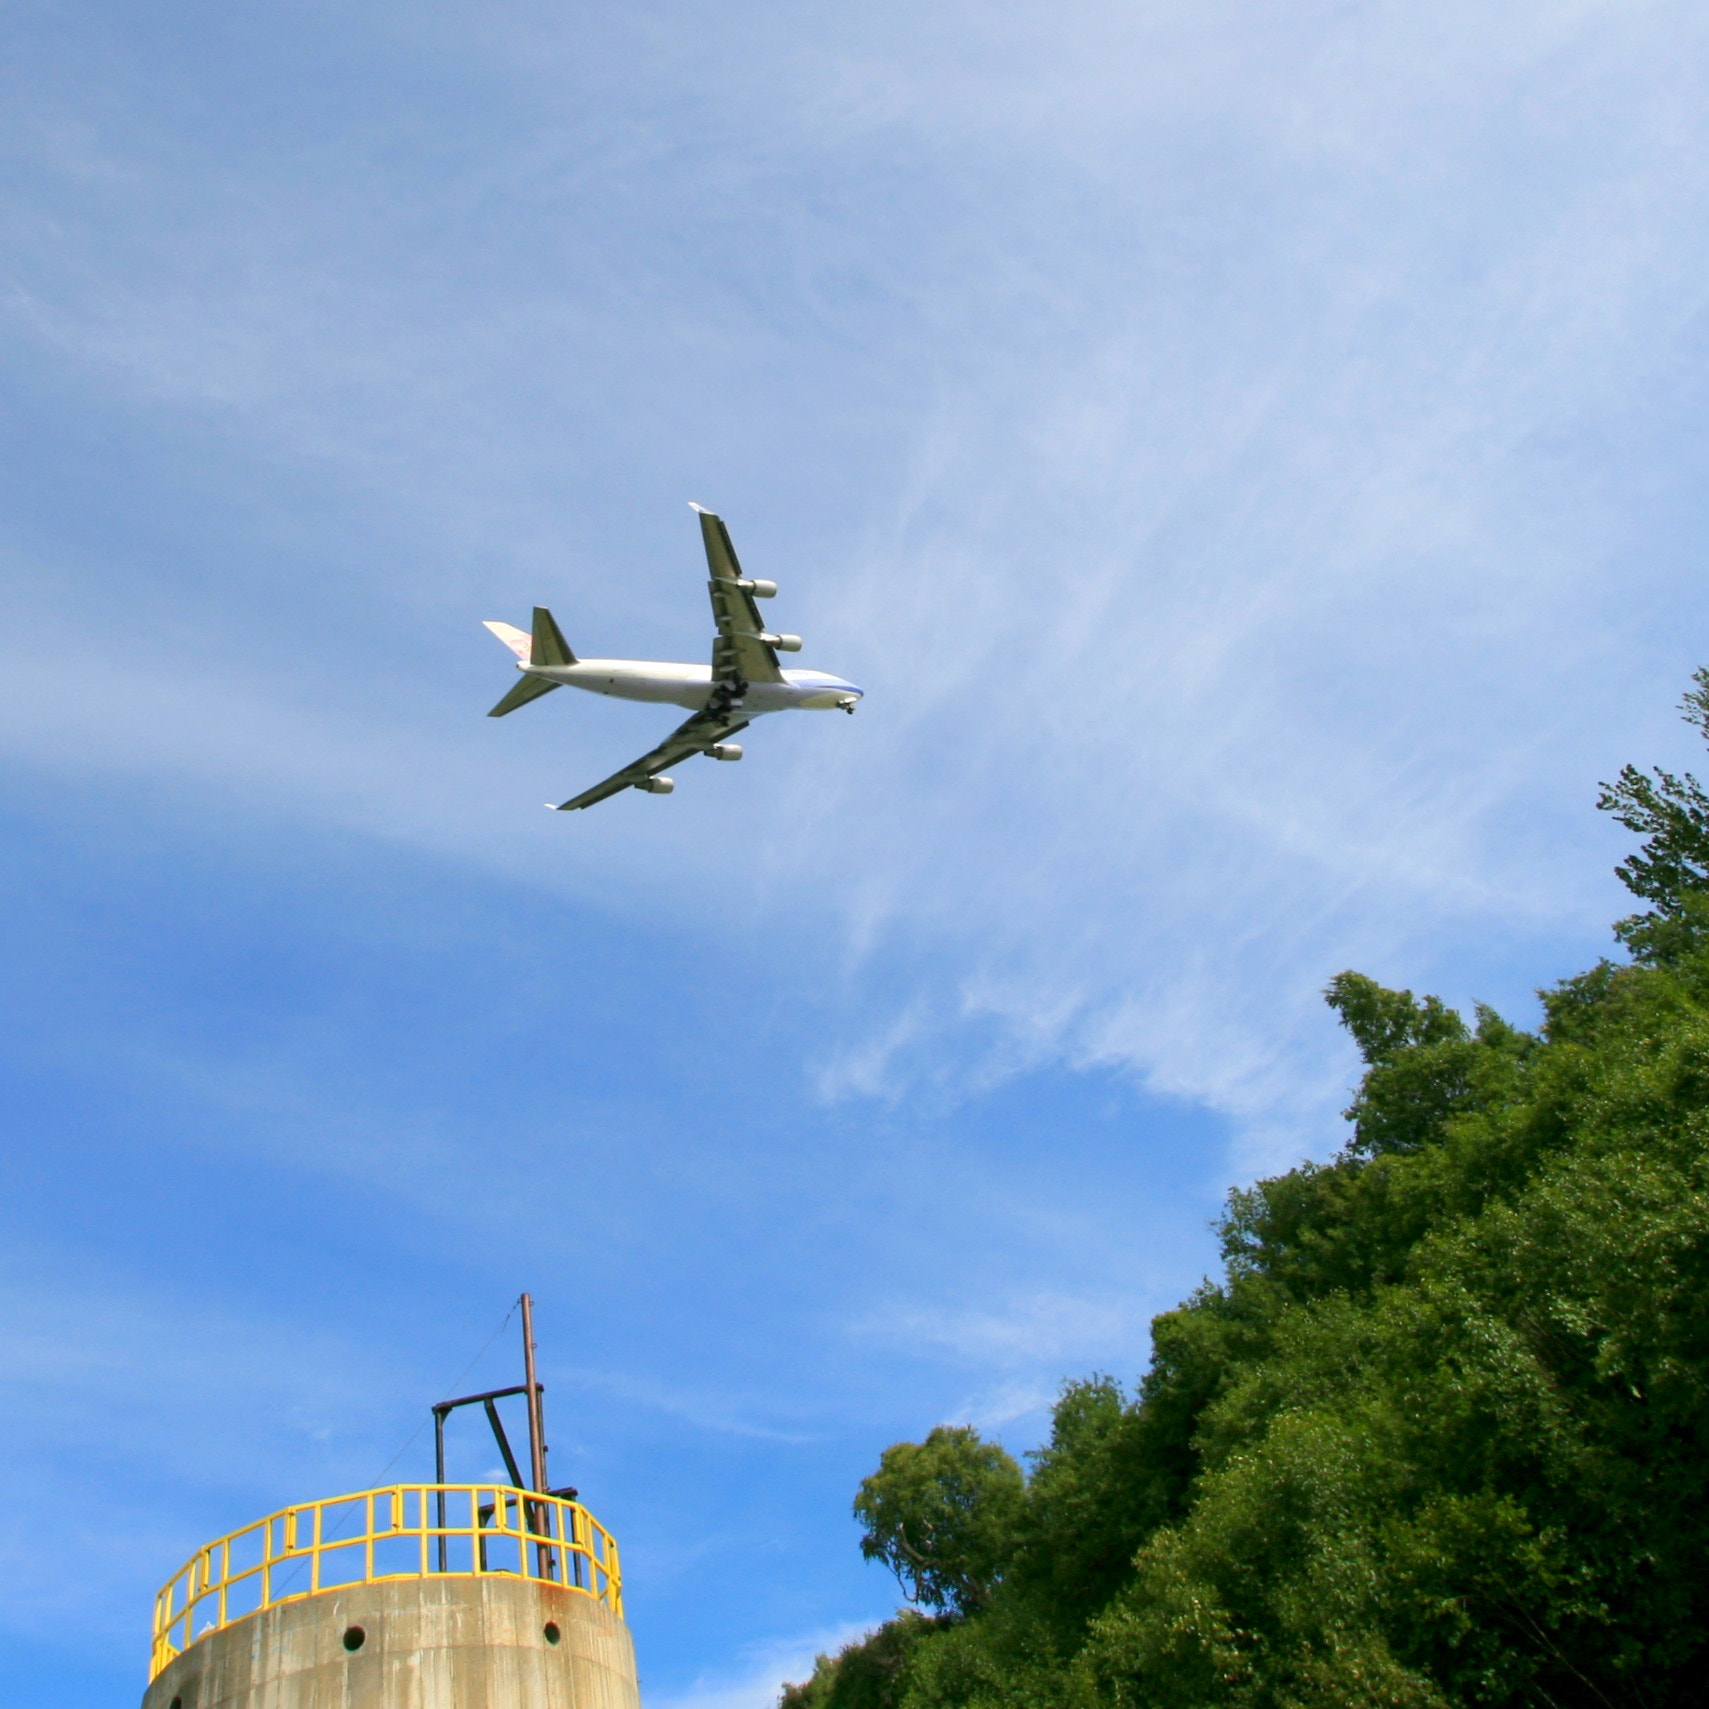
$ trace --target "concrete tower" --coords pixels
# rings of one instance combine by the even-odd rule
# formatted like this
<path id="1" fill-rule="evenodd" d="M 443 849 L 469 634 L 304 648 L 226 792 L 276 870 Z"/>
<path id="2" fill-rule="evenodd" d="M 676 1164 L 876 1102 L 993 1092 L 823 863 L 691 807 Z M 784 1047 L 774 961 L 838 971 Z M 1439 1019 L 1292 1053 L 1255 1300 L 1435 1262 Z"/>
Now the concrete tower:
<path id="1" fill-rule="evenodd" d="M 164 1586 L 156 1601 L 151 1679 L 142 1709 L 640 1709 L 633 1649 L 623 1617 L 620 1564 L 615 1542 L 569 1491 L 547 1489 L 540 1384 L 535 1380 L 530 1299 L 522 1296 L 526 1382 L 434 1406 L 438 1459 L 433 1484 L 400 1484 L 288 1508 L 205 1546 Z M 452 1411 L 482 1405 L 512 1479 L 509 1484 L 451 1484 L 444 1476 L 444 1425 Z M 525 1482 L 505 1436 L 496 1401 L 513 1394 L 527 1397 L 531 1478 Z"/>

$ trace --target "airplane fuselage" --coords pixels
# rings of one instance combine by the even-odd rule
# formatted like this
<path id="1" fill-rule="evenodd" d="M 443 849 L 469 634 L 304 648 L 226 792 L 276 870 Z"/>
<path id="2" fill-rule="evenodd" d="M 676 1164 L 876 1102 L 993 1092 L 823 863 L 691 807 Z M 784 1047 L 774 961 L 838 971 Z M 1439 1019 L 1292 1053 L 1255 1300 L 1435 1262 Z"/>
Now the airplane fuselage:
<path id="1" fill-rule="evenodd" d="M 711 666 L 657 661 L 606 659 L 578 659 L 574 664 L 543 666 L 519 663 L 517 668 L 525 674 L 598 694 L 642 702 L 677 705 L 694 711 L 704 708 L 712 697 L 714 684 Z M 792 709 L 852 709 L 864 691 L 839 677 L 812 670 L 785 670 L 782 683 L 750 682 L 739 705 L 750 716 Z"/>

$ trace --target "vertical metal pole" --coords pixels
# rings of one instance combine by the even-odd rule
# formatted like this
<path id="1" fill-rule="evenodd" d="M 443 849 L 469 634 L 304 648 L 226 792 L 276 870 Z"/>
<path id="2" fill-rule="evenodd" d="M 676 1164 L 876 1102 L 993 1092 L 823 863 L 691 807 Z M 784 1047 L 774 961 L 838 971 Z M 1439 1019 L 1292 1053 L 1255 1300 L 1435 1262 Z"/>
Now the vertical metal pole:
<path id="1" fill-rule="evenodd" d="M 547 1492 L 546 1465 L 546 1445 L 544 1441 L 539 1387 L 536 1374 L 531 1295 L 525 1292 L 521 1297 L 521 1306 L 531 1463 L 530 1470 L 535 1490 L 543 1494 Z"/>
<path id="2" fill-rule="evenodd" d="M 536 1371 L 531 1294 L 524 1292 L 520 1299 L 524 1348 L 525 1381 L 530 1445 L 530 1472 L 535 1492 L 547 1494 L 546 1455 L 540 1394 Z M 548 1545 L 542 1542 L 537 1545 L 537 1562 L 540 1578 L 551 1578 L 552 1557 Z M 535 1504 L 533 1529 L 537 1534 L 546 1531 L 546 1511 L 543 1504 Z"/>
<path id="3" fill-rule="evenodd" d="M 436 1457 L 436 1496 L 438 1535 L 438 1569 L 442 1574 L 448 1570 L 447 1553 L 447 1539 L 445 1533 L 445 1484 L 444 1413 L 437 1405 L 434 1409 Z"/>

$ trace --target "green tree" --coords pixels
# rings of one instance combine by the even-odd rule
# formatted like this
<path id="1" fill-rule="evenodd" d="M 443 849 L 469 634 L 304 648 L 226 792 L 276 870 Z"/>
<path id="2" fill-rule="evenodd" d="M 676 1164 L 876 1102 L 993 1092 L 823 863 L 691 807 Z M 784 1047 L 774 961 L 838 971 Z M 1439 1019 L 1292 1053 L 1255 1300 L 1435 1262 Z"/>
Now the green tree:
<path id="1" fill-rule="evenodd" d="M 839 1658 L 826 1658 L 789 1709 L 1612 1709 L 1696 1709 L 1709 1665 L 1709 1189 L 1709 796 L 1692 777 L 1626 768 L 1600 803 L 1644 840 L 1619 873 L 1647 910 L 1616 927 L 1634 961 L 1602 964 L 1543 993 L 1544 1024 L 1534 1036 L 1479 1008 L 1472 1027 L 1442 1003 L 1345 972 L 1326 993 L 1365 1059 L 1347 1143 L 1336 1156 L 1231 1193 L 1223 1223 L 1223 1274 L 1152 1325 L 1152 1362 L 1134 1395 L 1106 1376 L 1066 1385 L 1029 1477 L 967 1430 L 891 1449 L 857 1501 L 867 1555 L 885 1559 L 937 1619 L 906 1613 Z M 1709 738 L 1709 672 L 1699 672 L 1686 714 Z"/>
<path id="2" fill-rule="evenodd" d="M 936 1623 L 909 1610 L 875 1629 L 834 1656 L 818 1655 L 812 1676 L 802 1683 L 784 1686 L 778 1709 L 897 1709 L 904 1687 L 904 1668 L 918 1639 Z"/>
<path id="3" fill-rule="evenodd" d="M 1616 932 L 1641 962 L 1673 959 L 1709 937 L 1709 797 L 1691 772 L 1679 777 L 1658 767 L 1647 774 L 1628 763 L 1613 785 L 1603 784 L 1597 805 L 1644 839 L 1643 846 L 1615 869 L 1628 889 L 1651 907 L 1618 923 Z M 1680 705 L 1684 716 L 1709 741 L 1709 670 L 1700 668 Z"/>
<path id="4" fill-rule="evenodd" d="M 862 1554 L 883 1561 L 896 1575 L 910 1601 L 925 1607 L 960 1614 L 986 1606 L 1015 1545 L 1015 1524 L 1024 1503 L 1025 1483 L 1018 1464 L 998 1445 L 985 1443 L 971 1426 L 940 1426 L 931 1430 L 923 1443 L 898 1443 L 883 1452 L 878 1470 L 862 1482 L 853 1510 L 863 1529 Z"/>

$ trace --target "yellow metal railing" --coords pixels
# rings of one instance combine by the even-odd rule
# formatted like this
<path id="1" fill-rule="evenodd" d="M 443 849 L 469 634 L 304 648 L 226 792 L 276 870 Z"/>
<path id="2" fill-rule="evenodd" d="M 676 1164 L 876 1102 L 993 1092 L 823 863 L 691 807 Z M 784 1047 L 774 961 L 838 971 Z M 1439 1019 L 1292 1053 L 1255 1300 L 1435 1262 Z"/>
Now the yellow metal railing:
<path id="1" fill-rule="evenodd" d="M 335 1588 L 386 1580 L 443 1575 L 524 1577 L 588 1594 L 622 1616 L 621 1580 L 617 1544 L 580 1503 L 501 1485 L 407 1484 L 289 1507 L 206 1545 L 160 1590 L 155 1603 L 151 1680 L 197 1639 L 262 1609 Z"/>

